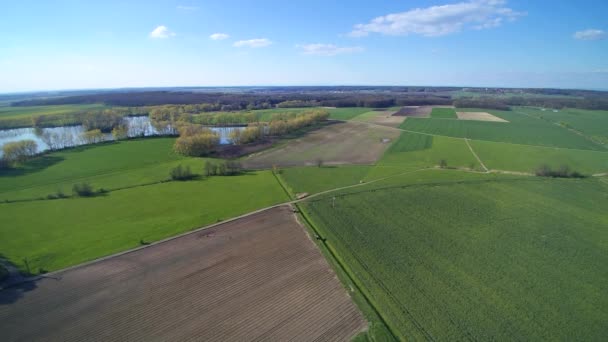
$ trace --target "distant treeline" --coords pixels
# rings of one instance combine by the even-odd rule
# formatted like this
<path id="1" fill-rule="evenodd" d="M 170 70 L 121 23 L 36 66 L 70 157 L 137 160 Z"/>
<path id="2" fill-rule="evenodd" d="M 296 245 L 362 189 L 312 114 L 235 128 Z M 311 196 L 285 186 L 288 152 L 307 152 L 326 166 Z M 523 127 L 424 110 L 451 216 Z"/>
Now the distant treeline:
<path id="1" fill-rule="evenodd" d="M 608 110 L 608 98 L 595 97 L 585 98 L 572 98 L 524 97 L 516 96 L 504 98 L 485 97 L 465 98 L 461 98 L 453 101 L 454 106 L 458 108 L 480 108 L 504 110 L 508 110 L 512 106 L 528 106 L 559 109 L 566 108 L 574 108 L 594 110 Z"/>
<path id="2" fill-rule="evenodd" d="M 508 88 L 464 88 L 442 87 L 327 87 L 279 87 L 241 88 L 231 91 L 215 90 L 211 91 L 177 90 L 173 91 L 161 90 L 88 93 L 54 98 L 39 98 L 14 102 L 13 106 L 55 105 L 74 104 L 105 104 L 109 106 L 132 107 L 141 107 L 167 105 L 195 106 L 194 110 L 200 112 L 249 110 L 275 108 L 312 107 L 320 106 L 333 107 L 373 107 L 380 108 L 409 105 L 454 105 L 458 107 L 472 107 L 507 110 L 509 106 L 534 106 L 552 108 L 608 109 L 608 92 L 584 90 Z M 453 99 L 452 94 L 456 91 L 474 92 L 474 96 Z"/>
<path id="3" fill-rule="evenodd" d="M 131 107 L 152 106 L 170 104 L 193 105 L 203 105 L 207 107 L 201 111 L 232 111 L 250 109 L 264 109 L 276 107 L 292 107 L 296 104 L 301 104 L 306 107 L 317 106 L 340 107 L 386 107 L 402 105 L 442 105 L 451 104 L 451 97 L 447 95 L 428 93 L 404 94 L 389 92 L 385 93 L 369 92 L 343 92 L 335 91 L 304 93 L 293 92 L 289 93 L 211 93 L 189 92 L 149 91 L 147 92 L 113 93 L 94 94 L 45 99 L 38 99 L 15 102 L 13 106 L 59 105 L 72 104 L 88 104 L 101 103 L 112 106 Z"/>

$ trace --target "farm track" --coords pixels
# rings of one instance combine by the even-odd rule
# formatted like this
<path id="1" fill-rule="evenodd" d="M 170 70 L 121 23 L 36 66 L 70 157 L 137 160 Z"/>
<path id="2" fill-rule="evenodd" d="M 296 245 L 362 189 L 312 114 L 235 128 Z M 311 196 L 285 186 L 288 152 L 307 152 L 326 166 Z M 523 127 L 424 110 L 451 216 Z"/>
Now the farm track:
<path id="1" fill-rule="evenodd" d="M 348 339 L 365 328 L 366 323 L 329 266 L 287 206 L 247 215 L 243 218 L 195 232 L 148 247 L 54 273 L 37 281 L 0 291 L 0 323 L 5 341 L 20 340 L 141 340 L 286 340 L 293 337 L 327 341 Z"/>
<path id="2" fill-rule="evenodd" d="M 468 138 L 464 138 L 464 140 L 468 147 L 471 152 L 480 164 L 485 171 L 485 172 L 489 172 L 489 170 L 485 165 L 478 155 L 475 152 L 469 142 L 469 140 Z"/>

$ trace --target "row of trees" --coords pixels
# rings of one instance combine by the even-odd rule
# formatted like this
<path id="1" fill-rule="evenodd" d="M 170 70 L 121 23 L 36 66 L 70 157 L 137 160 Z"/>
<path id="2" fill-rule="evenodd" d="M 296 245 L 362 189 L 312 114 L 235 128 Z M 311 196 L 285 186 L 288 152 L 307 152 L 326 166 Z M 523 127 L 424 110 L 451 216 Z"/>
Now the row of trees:
<path id="1" fill-rule="evenodd" d="M 248 127 L 243 130 L 235 130 L 230 133 L 230 138 L 233 144 L 237 145 L 246 144 L 261 140 L 266 136 L 273 136 L 277 137 L 285 135 L 325 120 L 329 117 L 329 113 L 325 110 L 311 110 L 299 114 L 294 117 L 269 121 L 268 125 L 260 124 Z"/>
<path id="2" fill-rule="evenodd" d="M 594 110 L 608 110 L 608 99 L 598 97 L 582 98 L 548 97 L 520 96 L 503 97 L 481 96 L 483 97 L 465 98 L 458 99 L 453 101 L 454 106 L 458 108 L 480 108 L 504 110 L 509 110 L 511 106 L 528 106 L 559 109 L 566 108 L 576 108 Z"/>
<path id="3" fill-rule="evenodd" d="M 536 175 L 542 177 L 565 178 L 584 178 L 584 175 L 576 171 L 571 170 L 567 165 L 563 165 L 557 169 L 553 169 L 548 165 L 545 164 L 540 166 L 535 173 Z"/>
<path id="4" fill-rule="evenodd" d="M 243 168 L 240 162 L 236 161 L 205 161 L 203 168 L 203 174 L 205 177 L 218 176 L 230 176 L 239 174 L 242 172 Z M 182 166 L 181 164 L 170 170 L 170 176 L 172 180 L 185 181 L 197 178 L 197 175 L 192 172 L 190 166 Z"/>

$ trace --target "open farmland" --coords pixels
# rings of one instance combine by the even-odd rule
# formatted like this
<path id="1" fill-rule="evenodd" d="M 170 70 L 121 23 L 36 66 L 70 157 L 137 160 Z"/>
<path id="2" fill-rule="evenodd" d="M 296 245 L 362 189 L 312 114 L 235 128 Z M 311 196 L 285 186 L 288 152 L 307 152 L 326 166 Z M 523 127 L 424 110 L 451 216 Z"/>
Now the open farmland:
<path id="1" fill-rule="evenodd" d="M 596 111 L 579 109 L 567 108 L 562 109 L 555 112 L 552 110 L 544 110 L 536 108 L 522 107 L 517 107 L 515 110 L 516 112 L 532 116 L 581 133 L 593 140 L 603 144 L 608 145 L 608 119 L 608 111 Z"/>
<path id="2" fill-rule="evenodd" d="M 480 166 L 476 159 L 467 146 L 464 139 L 437 136 L 433 136 L 422 134 L 403 132 L 398 139 L 389 149 L 378 163 L 378 166 L 398 168 L 415 168 L 434 167 L 439 166 L 443 160 L 446 167 L 451 167 L 475 169 L 480 169 Z"/>
<path id="3" fill-rule="evenodd" d="M 379 125 L 383 125 L 391 127 L 397 127 L 405 120 L 405 116 L 400 116 L 394 115 L 398 110 L 388 110 L 376 110 L 361 114 L 357 116 L 352 119 L 354 121 L 358 121 L 367 122 Z"/>
<path id="4" fill-rule="evenodd" d="M 540 166 L 546 165 L 556 170 L 563 166 L 569 167 L 572 171 L 576 171 L 588 175 L 599 173 L 608 172 L 608 151 L 577 150 L 561 148 L 522 145 L 474 140 L 469 142 L 477 154 L 483 161 L 486 166 L 491 169 L 506 170 L 534 173 Z"/>
<path id="5" fill-rule="evenodd" d="M 457 115 L 454 109 L 452 108 L 448 108 L 436 107 L 432 109 L 431 114 L 430 113 L 431 118 L 446 119 L 456 119 Z"/>
<path id="6" fill-rule="evenodd" d="M 397 130 L 377 126 L 371 127 L 364 124 L 351 122 L 343 123 L 336 122 L 283 145 L 251 156 L 243 160 L 244 166 L 254 169 L 267 169 L 276 166 L 297 166 L 316 165 L 318 160 L 322 160 L 325 165 L 355 164 L 373 164 L 382 154 L 389 145 L 390 142 L 400 136 Z M 389 142 L 383 142 L 383 139 L 389 139 Z"/>
<path id="7" fill-rule="evenodd" d="M 412 185 L 395 185 L 377 190 L 372 185 L 366 190 L 349 189 L 344 196 L 339 192 L 305 202 L 302 207 L 329 245 L 344 263 L 385 320 L 401 340 L 604 340 L 606 329 L 608 298 L 604 295 L 608 274 L 605 266 L 608 262 L 608 225 L 606 193 L 608 185 L 596 180 L 570 180 L 502 179 L 478 180 Z"/>
<path id="8" fill-rule="evenodd" d="M 459 120 L 469 120 L 480 121 L 501 122 L 509 122 L 499 117 L 498 117 L 486 112 L 462 112 L 460 111 L 456 113 L 458 117 Z"/>
<path id="9" fill-rule="evenodd" d="M 372 108 L 352 107 L 347 107 L 345 108 L 328 108 L 330 115 L 330 119 L 339 120 L 349 120 L 357 116 L 368 112 L 372 110 Z"/>
<path id="10" fill-rule="evenodd" d="M 432 110 L 432 106 L 404 106 L 398 111 L 394 114 L 395 116 L 416 117 L 429 117 Z"/>
<path id="11" fill-rule="evenodd" d="M 456 120 L 409 118 L 399 127 L 407 130 L 431 134 L 480 140 L 515 143 L 520 144 L 592 150 L 606 150 L 605 147 L 567 129 L 536 118 L 513 112 L 499 111 L 490 111 L 490 113 L 509 122 L 489 122 L 466 120 Z"/>
<path id="12" fill-rule="evenodd" d="M 28 283 L 0 292 L 0 325 L 4 341 L 29 340 L 100 340 L 285 340 L 292 339 L 334 341 L 347 340 L 366 328 L 366 322 L 301 225 L 297 223 L 289 207 L 276 208 L 142 249 L 76 268 L 57 273 L 33 283 Z"/>
<path id="13" fill-rule="evenodd" d="M 11 106 L 0 107 L 0 128 L 7 128 L 28 127 L 32 127 L 32 118 L 36 116 L 43 116 L 49 118 L 48 123 L 56 126 L 73 123 L 73 116 L 88 110 L 105 108 L 107 106 L 94 104 L 92 105 L 61 105 L 39 106 L 9 107 Z"/>
<path id="14" fill-rule="evenodd" d="M 47 195 L 62 191 L 68 195 L 73 185 L 78 182 L 88 182 L 97 188 L 116 189 L 131 187 L 146 184 L 156 183 L 169 179 L 169 169 L 180 164 L 191 166 L 196 173 L 201 170 L 205 159 L 184 157 L 175 153 L 172 148 L 176 138 L 149 138 L 84 146 L 46 154 L 33 159 L 15 168 L 0 171 L 0 200 L 18 200 L 46 198 Z"/>

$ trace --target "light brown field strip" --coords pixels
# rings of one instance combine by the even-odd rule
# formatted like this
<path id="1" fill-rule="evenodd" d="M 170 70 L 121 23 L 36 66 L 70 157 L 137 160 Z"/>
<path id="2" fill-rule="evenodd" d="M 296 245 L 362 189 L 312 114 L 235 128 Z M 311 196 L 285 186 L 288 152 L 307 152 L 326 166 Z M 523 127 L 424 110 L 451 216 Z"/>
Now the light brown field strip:
<path id="1" fill-rule="evenodd" d="M 496 116 L 486 112 L 457 112 L 458 119 L 463 120 L 485 121 L 496 122 L 508 122 L 508 121 Z"/>
<path id="2" fill-rule="evenodd" d="M 3 341 L 30 341 L 45 340 L 68 341 L 94 340 L 101 341 L 129 340 L 136 341 L 158 341 L 196 340 L 203 341 L 283 340 L 348 340 L 366 327 L 366 322 L 302 226 L 297 223 L 289 207 L 282 206 L 146 248 L 76 268 L 52 274 L 55 279 L 47 278 L 0 291 L 0 329 Z"/>

